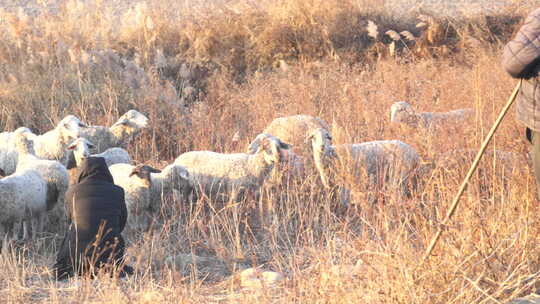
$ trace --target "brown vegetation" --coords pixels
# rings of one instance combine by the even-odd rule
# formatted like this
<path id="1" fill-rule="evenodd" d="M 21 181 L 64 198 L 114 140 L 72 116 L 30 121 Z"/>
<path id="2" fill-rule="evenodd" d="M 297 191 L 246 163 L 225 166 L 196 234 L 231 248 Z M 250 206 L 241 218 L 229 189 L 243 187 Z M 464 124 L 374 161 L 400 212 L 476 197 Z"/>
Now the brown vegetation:
<path id="1" fill-rule="evenodd" d="M 58 12 L 33 16 L 0 11 L 0 130 L 12 130 L 22 125 L 42 133 L 67 114 L 75 114 L 91 124 L 109 125 L 131 107 L 149 115 L 151 125 L 128 149 L 135 160 L 159 166 L 188 150 L 241 151 L 275 117 L 302 113 L 321 117 L 331 124 L 335 144 L 383 139 L 400 139 L 415 147 L 427 163 L 454 149 L 477 149 L 515 84 L 498 65 L 503 42 L 507 41 L 524 15 L 522 9 L 509 9 L 499 14 L 460 19 L 442 18 L 414 12 L 409 19 L 397 19 L 374 0 L 295 0 L 289 1 L 237 2 L 175 12 L 168 1 L 119 10 L 102 1 L 83 3 L 69 0 Z M 203 199 L 192 206 L 169 199 L 156 216 L 156 225 L 148 233 L 128 235 L 130 261 L 141 273 L 125 281 L 108 280 L 56 283 L 49 274 L 61 229 L 53 229 L 36 242 L 0 255 L 0 298 L 8 302 L 210 302 L 453 303 L 497 303 L 534 290 L 540 269 L 538 239 L 540 234 L 539 209 L 530 168 L 501 175 L 501 163 L 487 155 L 481 177 L 477 177 L 429 262 L 420 265 L 420 257 L 438 227 L 469 163 L 463 162 L 454 174 L 425 173 L 422 188 L 409 201 L 398 201 L 390 195 L 375 206 L 361 200 L 346 210 L 313 179 L 285 189 L 268 189 L 258 202 L 247 199 L 239 204 L 207 207 L 211 203 Z M 469 124 L 428 134 L 389 124 L 389 105 L 398 100 L 409 100 L 418 110 L 439 111 L 473 107 L 478 115 Z M 283 285 L 255 292 L 242 292 L 234 275 L 238 265 L 261 265 L 286 275 Z M 525 156 L 528 150 L 523 131 L 511 115 L 505 120 L 490 149 L 512 151 Z M 179 267 L 173 257 L 187 253 L 220 259 L 221 267 Z"/>

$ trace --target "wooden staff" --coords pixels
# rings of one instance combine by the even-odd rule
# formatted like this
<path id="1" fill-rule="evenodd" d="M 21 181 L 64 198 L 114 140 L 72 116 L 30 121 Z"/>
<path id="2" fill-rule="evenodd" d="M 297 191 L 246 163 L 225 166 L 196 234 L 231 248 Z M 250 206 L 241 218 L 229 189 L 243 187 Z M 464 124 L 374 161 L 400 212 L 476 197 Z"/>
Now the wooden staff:
<path id="1" fill-rule="evenodd" d="M 509 109 L 514 102 L 521 87 L 522 83 L 522 79 L 520 79 L 509 99 L 502 111 L 489 132 L 475 158 L 472 165 L 460 187 L 458 192 L 453 201 L 451 206 L 442 222 L 440 224 L 438 230 L 426 251 L 422 259 L 422 264 L 428 259 L 441 236 L 444 227 L 449 221 L 455 212 L 459 204 L 461 198 L 467 186 L 470 179 L 476 170 L 481 159 L 488 145 Z"/>

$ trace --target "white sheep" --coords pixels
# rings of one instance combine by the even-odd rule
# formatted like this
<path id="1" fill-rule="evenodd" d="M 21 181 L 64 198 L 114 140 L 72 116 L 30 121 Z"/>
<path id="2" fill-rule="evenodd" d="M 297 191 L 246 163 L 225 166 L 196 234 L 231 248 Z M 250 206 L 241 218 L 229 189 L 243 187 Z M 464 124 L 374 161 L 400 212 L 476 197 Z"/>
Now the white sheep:
<path id="1" fill-rule="evenodd" d="M 338 171 L 346 171 L 356 179 L 364 177 L 368 180 L 359 182 L 366 185 L 371 189 L 378 190 L 387 189 L 406 196 L 410 195 L 410 186 L 415 184 L 416 171 L 420 164 L 420 157 L 414 148 L 398 140 L 384 140 L 353 144 L 348 144 L 333 146 L 331 144 L 332 139 L 329 133 L 323 129 L 319 129 L 312 132 L 308 138 L 312 144 L 314 161 L 323 184 L 327 189 L 341 182 L 336 181 Z M 347 204 L 348 198 L 344 197 L 349 190 L 342 190 L 341 197 L 342 203 Z"/>
<path id="2" fill-rule="evenodd" d="M 177 158 L 174 163 L 185 167 L 189 172 L 190 180 L 197 194 L 204 194 L 212 199 L 217 199 L 223 201 L 230 199 L 238 201 L 248 192 L 257 193 L 262 184 L 267 178 L 275 165 L 281 163 L 282 151 L 281 145 L 272 140 L 261 139 L 257 152 L 253 154 L 245 153 L 224 154 L 208 151 L 193 151 L 184 153 Z"/>
<path id="3" fill-rule="evenodd" d="M 56 160 L 65 165 L 67 161 L 66 147 L 72 140 L 78 137 L 82 129 L 86 127 L 86 126 L 80 119 L 73 115 L 68 115 L 58 123 L 58 125 L 52 130 L 40 135 L 36 135 L 30 132 L 21 132 L 24 133 L 28 133 L 28 137 L 34 142 L 33 147 L 36 156 L 42 159 Z"/>
<path id="4" fill-rule="evenodd" d="M 30 129 L 25 127 L 21 127 L 12 132 L 4 132 L 0 133 L 0 150 L 0 167 L 5 171 L 3 172 L 7 175 L 14 173 L 16 168 L 18 155 L 14 147 L 13 139 L 15 136 L 15 134 L 23 133 L 28 135 L 31 134 L 34 136 Z"/>
<path id="5" fill-rule="evenodd" d="M 79 137 L 81 133 L 81 130 L 87 127 L 80 119 L 73 115 L 68 115 L 58 123 L 58 125 L 54 129 L 43 134 L 29 137 L 33 140 L 33 146 L 36 156 L 41 159 L 56 160 L 65 165 L 67 162 L 67 155 L 66 148 L 71 141 Z"/>
<path id="6" fill-rule="evenodd" d="M 128 219 L 128 228 L 135 229 L 145 229 L 149 227 L 152 213 L 160 208 L 163 195 L 172 194 L 174 190 L 187 194 L 191 192 L 191 185 L 189 181 L 189 173 L 184 167 L 173 164 L 166 167 L 161 171 L 146 165 L 114 164 L 109 169 L 113 177 L 115 184 L 123 188 L 125 192 L 125 199 L 129 214 Z"/>
<path id="7" fill-rule="evenodd" d="M 455 126 L 463 124 L 467 120 L 471 119 L 474 114 L 473 109 L 468 108 L 455 110 L 447 112 L 416 112 L 410 104 L 403 101 L 394 103 L 391 107 L 391 122 L 404 124 L 414 128 L 425 128 L 427 129 L 440 128 L 444 126 Z"/>
<path id="8" fill-rule="evenodd" d="M 290 145 L 282 141 L 278 138 L 269 134 L 263 133 L 257 136 L 253 141 L 247 151 L 248 154 L 253 154 L 257 151 L 252 149 L 254 147 L 259 147 L 260 143 L 263 139 L 274 141 L 274 143 L 280 147 L 280 163 L 275 165 L 272 171 L 272 176 L 269 180 L 270 183 L 274 184 L 288 184 L 289 181 L 301 179 L 305 175 L 304 158 L 300 156 L 290 149 Z"/>
<path id="9" fill-rule="evenodd" d="M 126 147 L 129 142 L 144 128 L 148 125 L 148 119 L 146 116 L 135 110 L 129 110 L 116 121 L 111 127 L 97 126 L 91 126 L 85 129 L 80 135 L 80 137 L 84 137 L 96 145 L 96 153 L 101 153 L 110 148 L 117 147 Z"/>
<path id="10" fill-rule="evenodd" d="M 328 124 L 320 118 L 307 115 L 294 115 L 292 116 L 280 117 L 273 120 L 261 133 L 269 134 L 278 138 L 284 142 L 290 144 L 296 152 L 306 157 L 310 150 L 305 144 L 305 138 L 313 131 L 320 128 L 327 130 L 329 130 Z M 258 148 L 257 138 L 248 146 L 248 153 L 254 154 Z"/>
<path id="11" fill-rule="evenodd" d="M 17 170 L 14 174 L 4 177 L 0 177 L 0 208 L 2 208 L 2 212 L 0 212 L 0 235 L 3 239 L 4 243 L 15 238 L 14 227 L 18 227 L 21 222 L 32 223 L 32 233 L 43 230 L 44 217 L 46 213 L 47 201 L 47 186 L 46 182 L 39 173 L 31 169 L 26 169 L 22 170 Z M 24 238 L 27 238 L 28 230 L 25 224 L 24 234 Z"/>
<path id="12" fill-rule="evenodd" d="M 78 167 L 86 158 L 91 157 L 101 157 L 105 159 L 107 166 L 119 163 L 125 163 L 129 164 L 133 161 L 126 150 L 121 148 L 112 148 L 108 149 L 104 152 L 96 154 L 91 154 L 91 150 L 95 149 L 96 147 L 93 143 L 85 138 L 80 137 L 73 141 L 67 148 L 72 153 L 69 153 L 69 159 L 67 169 Z"/>
<path id="13" fill-rule="evenodd" d="M 107 166 L 111 166 L 120 163 L 130 164 L 132 160 L 128 153 L 125 149 L 116 147 L 108 149 L 102 153 L 96 154 L 91 154 L 90 150 L 95 148 L 95 145 L 85 138 L 78 138 L 66 148 L 71 151 L 69 154 L 68 161 L 66 167 L 68 169 L 70 184 L 76 183 L 78 171 L 76 168 L 88 157 L 101 157 L 105 159 Z"/>
<path id="14" fill-rule="evenodd" d="M 28 138 L 23 132 L 15 136 L 14 140 L 15 148 L 18 154 L 18 161 L 16 171 L 25 170 L 34 170 L 44 179 L 47 185 L 47 194 L 46 207 L 45 211 L 50 211 L 57 206 L 62 209 L 64 205 L 64 195 L 68 188 L 68 173 L 66 168 L 58 161 L 41 159 L 34 154 L 34 141 Z"/>

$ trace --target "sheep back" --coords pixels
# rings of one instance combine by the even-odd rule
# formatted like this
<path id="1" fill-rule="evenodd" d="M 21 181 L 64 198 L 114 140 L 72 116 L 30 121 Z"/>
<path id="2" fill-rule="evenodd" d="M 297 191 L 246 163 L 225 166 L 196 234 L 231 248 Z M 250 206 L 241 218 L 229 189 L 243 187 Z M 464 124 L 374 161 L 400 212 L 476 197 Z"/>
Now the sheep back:
<path id="1" fill-rule="evenodd" d="M 9 176 L 0 179 L 0 206 L 3 210 L 0 213 L 0 222 L 3 225 L 12 225 L 23 219 L 27 211 L 36 212 L 44 212 L 46 208 L 47 185 L 40 175 L 40 174 L 33 170 L 21 170 Z"/>
<path id="2" fill-rule="evenodd" d="M 31 155 L 22 156 L 17 165 L 17 170 L 23 170 L 27 169 L 36 171 L 47 183 L 47 211 L 51 210 L 58 204 L 63 206 L 64 197 L 69 185 L 69 177 L 67 169 L 63 165 L 56 161 L 40 159 Z"/>
<path id="3" fill-rule="evenodd" d="M 291 144 L 296 152 L 301 153 L 306 151 L 305 142 L 306 136 L 316 129 L 321 128 L 329 130 L 328 124 L 320 118 L 307 115 L 295 115 L 293 116 L 281 117 L 275 119 L 266 127 L 262 133 L 270 134 L 289 144 Z"/>
<path id="4" fill-rule="evenodd" d="M 209 196 L 213 197 L 222 196 L 226 192 L 243 193 L 245 190 L 258 188 L 272 169 L 272 166 L 257 158 L 262 157 L 261 153 L 252 155 L 244 153 L 224 154 L 208 151 L 191 151 L 181 155 L 173 162 L 184 167 L 189 171 L 190 182 L 196 189 L 201 190 Z"/>
<path id="5" fill-rule="evenodd" d="M 409 145 L 403 142 L 396 140 L 382 140 L 355 144 L 341 145 L 335 146 L 335 152 L 341 167 L 349 170 L 353 170 L 352 175 L 359 176 L 362 172 L 366 173 L 371 185 L 379 185 L 381 181 L 394 188 L 399 188 L 404 192 L 409 193 L 408 185 L 409 178 L 413 176 L 420 163 L 420 158 L 417 152 Z"/>
<path id="6" fill-rule="evenodd" d="M 94 154 L 91 156 L 98 157 L 102 157 L 106 160 L 107 166 L 111 166 L 115 164 L 129 164 L 133 161 L 132 160 L 129 154 L 125 149 L 117 147 L 113 147 L 115 148 L 110 148 L 103 152 L 98 154 Z"/>
<path id="7" fill-rule="evenodd" d="M 91 126 L 81 131 L 81 137 L 84 137 L 95 145 L 95 153 L 101 153 L 112 147 L 117 147 L 121 145 L 116 139 L 114 135 L 108 127 L 100 126 Z"/>

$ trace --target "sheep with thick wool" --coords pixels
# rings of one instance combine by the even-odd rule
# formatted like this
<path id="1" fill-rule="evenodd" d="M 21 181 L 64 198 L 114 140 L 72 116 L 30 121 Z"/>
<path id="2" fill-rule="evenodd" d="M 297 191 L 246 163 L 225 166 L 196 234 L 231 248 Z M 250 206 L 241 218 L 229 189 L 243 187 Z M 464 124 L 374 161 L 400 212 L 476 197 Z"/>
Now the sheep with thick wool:
<path id="1" fill-rule="evenodd" d="M 35 170 L 46 183 L 46 204 L 44 210 L 36 210 L 35 212 L 40 215 L 42 211 L 52 211 L 56 208 L 56 213 L 63 214 L 61 210 L 64 205 L 64 197 L 68 187 L 68 173 L 66 168 L 60 162 L 52 160 L 41 159 L 34 154 L 34 142 L 25 133 L 20 133 L 15 136 L 14 141 L 15 148 L 18 154 L 18 160 L 16 172 L 23 170 Z"/>
<path id="2" fill-rule="evenodd" d="M 403 142 L 396 140 L 384 140 L 353 144 L 332 145 L 332 137 L 325 129 L 317 129 L 309 135 L 307 140 L 311 141 L 314 161 L 323 184 L 327 189 L 337 185 L 343 187 L 336 179 L 340 170 L 347 172 L 356 179 L 364 177 L 368 180 L 358 182 L 367 185 L 370 190 L 389 190 L 402 196 L 409 196 L 411 192 L 410 185 L 415 186 L 416 171 L 420 164 L 420 157 L 414 148 Z M 348 189 L 342 187 L 341 199 L 343 204 L 348 204 Z"/>
<path id="3" fill-rule="evenodd" d="M 217 199 L 221 201 L 226 201 L 230 199 L 237 201 L 241 199 L 247 192 L 256 193 L 270 174 L 275 165 L 281 163 L 282 149 L 290 148 L 287 144 L 281 143 L 271 140 L 265 138 L 261 140 L 257 150 L 254 154 L 244 153 L 225 154 L 208 151 L 193 151 L 182 154 L 173 163 L 183 166 L 189 171 L 191 183 L 195 189 L 197 195 L 203 194 L 213 199 Z"/>
<path id="4" fill-rule="evenodd" d="M 115 184 L 123 188 L 125 192 L 125 198 L 128 211 L 128 228 L 133 229 L 147 229 L 151 223 L 152 213 L 160 209 L 163 195 L 173 194 L 173 190 L 188 195 L 191 191 L 191 185 L 189 179 L 189 173 L 184 167 L 174 164 L 168 165 L 162 170 L 158 170 L 146 165 L 114 164 L 109 169 L 113 177 Z"/>
<path id="5" fill-rule="evenodd" d="M 417 112 L 409 103 L 402 101 L 394 103 L 391 107 L 391 122 L 398 123 L 402 123 L 413 128 L 436 129 L 447 127 L 454 127 L 462 124 L 471 119 L 474 114 L 473 110 L 469 108 L 455 110 L 447 112 Z"/>
<path id="6" fill-rule="evenodd" d="M 121 147 L 125 148 L 140 131 L 148 125 L 148 118 L 144 115 L 137 111 L 132 109 L 127 112 L 118 119 L 111 127 L 97 126 L 91 126 L 85 129 L 79 136 L 85 138 L 96 146 L 96 153 L 101 153 L 110 148 L 117 147 Z"/>
<path id="7" fill-rule="evenodd" d="M 257 136 L 252 142 L 247 151 L 248 154 L 253 154 L 257 151 L 252 148 L 255 147 L 259 148 L 261 140 L 269 140 L 274 142 L 274 144 L 280 146 L 280 163 L 275 165 L 272 170 L 271 178 L 268 180 L 273 184 L 287 184 L 292 181 L 301 179 L 305 175 L 304 158 L 293 151 L 288 143 L 285 143 L 278 138 L 269 134 L 263 133 Z"/>
<path id="8" fill-rule="evenodd" d="M 21 127 L 11 132 L 4 132 L 0 133 L 0 166 L 3 170 L 5 175 L 11 174 L 15 172 L 16 167 L 18 158 L 18 154 L 14 146 L 14 139 L 16 135 L 22 133 L 29 134 L 33 134 L 31 130 L 25 127 Z"/>
<path id="9" fill-rule="evenodd" d="M 14 174 L 0 178 L 0 208 L 3 210 L 0 213 L 0 236 L 6 242 L 15 239 L 18 233 L 14 232 L 14 227 L 20 227 L 21 222 L 32 224 L 31 233 L 42 232 L 47 206 L 47 183 L 36 170 L 30 169 L 17 170 Z M 25 225 L 24 234 L 24 238 L 28 238 L 28 225 Z M 31 234 L 30 238 L 34 238 Z"/>
<path id="10" fill-rule="evenodd" d="M 293 150 L 301 155 L 306 156 L 309 152 L 309 147 L 306 146 L 305 141 L 306 136 L 315 130 L 321 128 L 327 130 L 329 130 L 328 124 L 320 118 L 302 114 L 301 115 L 297 115 L 281 117 L 275 119 L 260 133 L 271 135 L 292 146 Z M 256 152 L 260 142 L 257 136 L 254 141 L 248 146 L 248 153 L 252 154 Z"/>
<path id="11" fill-rule="evenodd" d="M 41 159 L 54 160 L 58 161 L 64 165 L 67 165 L 67 156 L 68 156 L 66 148 L 71 142 L 73 140 L 79 137 L 82 131 L 87 127 L 80 119 L 73 115 L 68 115 L 58 123 L 58 125 L 52 130 L 40 135 L 32 135 L 27 137 L 33 140 L 33 146 L 36 156 Z"/>
<path id="12" fill-rule="evenodd" d="M 129 154 L 125 149 L 117 147 L 108 149 L 101 153 L 95 154 L 91 154 L 90 150 L 94 149 L 96 146 L 88 140 L 84 138 L 78 138 L 69 145 L 67 149 L 71 151 L 69 155 L 68 163 L 66 167 L 69 171 L 70 181 L 70 185 L 76 182 L 77 175 L 76 177 L 77 170 L 75 170 L 87 157 L 101 157 L 105 159 L 107 166 L 110 166 L 121 163 L 130 164 L 132 160 Z"/>

